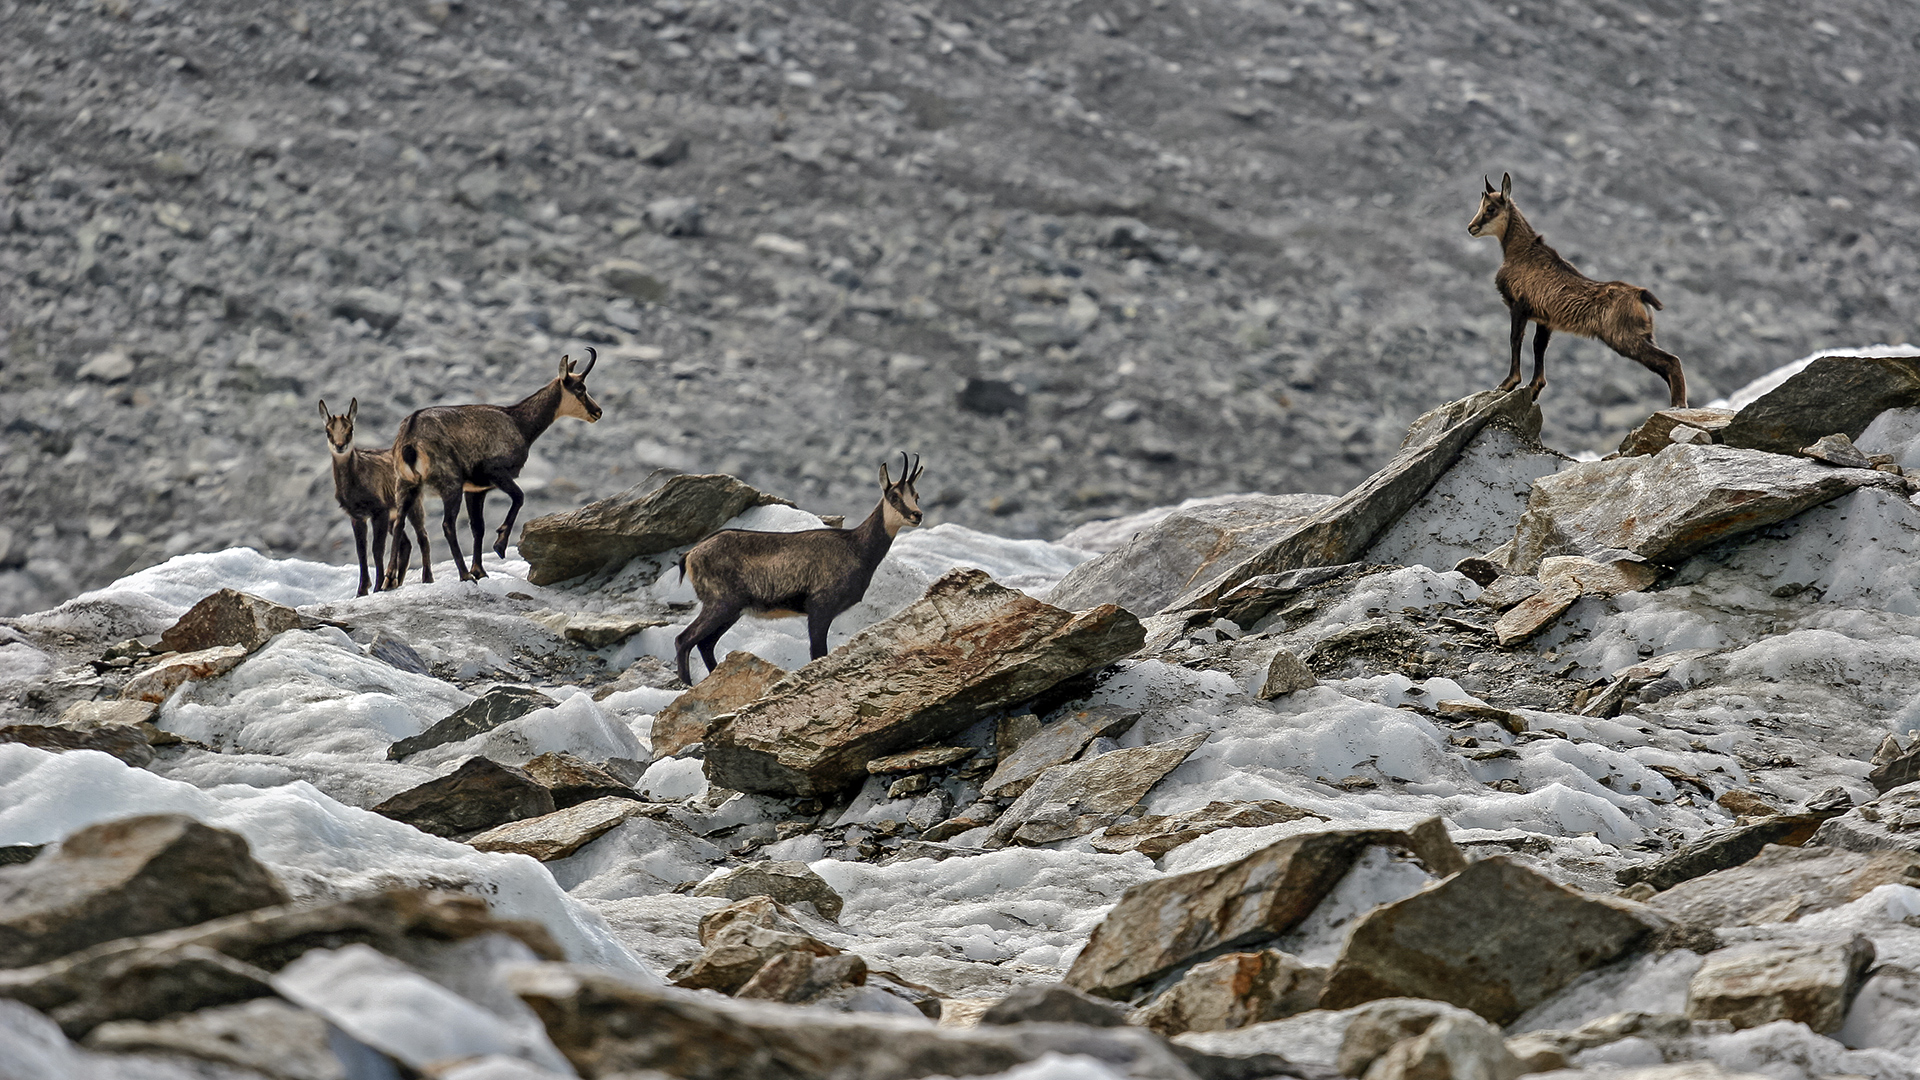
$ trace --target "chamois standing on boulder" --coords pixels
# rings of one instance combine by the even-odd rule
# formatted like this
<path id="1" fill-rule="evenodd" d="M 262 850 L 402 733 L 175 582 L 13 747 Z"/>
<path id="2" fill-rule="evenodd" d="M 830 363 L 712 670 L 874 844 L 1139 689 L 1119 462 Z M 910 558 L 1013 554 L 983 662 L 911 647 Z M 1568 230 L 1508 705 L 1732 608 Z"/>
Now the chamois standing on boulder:
<path id="1" fill-rule="evenodd" d="M 401 422 L 392 449 L 402 502 L 395 517 L 414 511 L 424 486 L 432 488 L 442 499 L 443 527 L 462 581 L 486 577 L 480 560 L 484 534 L 483 510 L 486 492 L 497 487 L 511 498 L 510 509 L 497 531 L 494 551 L 502 557 L 525 495 L 514 482 L 527 458 L 531 445 L 557 417 L 570 416 L 596 423 L 603 411 L 587 392 L 584 380 L 597 361 L 597 352 L 590 347 L 588 365 L 576 373 L 570 357 L 561 357 L 558 376 L 519 403 L 506 406 L 483 404 L 431 407 L 414 412 Z M 467 564 L 455 526 L 463 492 L 475 547 L 470 568 Z"/>
<path id="2" fill-rule="evenodd" d="M 892 480 L 884 463 L 880 468 L 881 501 L 864 521 L 852 529 L 828 528 L 790 532 L 723 530 L 706 537 L 688 551 L 679 562 L 683 578 L 690 579 L 702 606 L 698 615 L 676 639 L 676 659 L 681 680 L 691 686 L 689 652 L 697 646 L 709 673 L 716 667 L 714 643 L 746 613 L 767 619 L 804 614 L 808 621 L 811 658 L 827 655 L 826 637 L 833 619 L 860 601 L 899 529 L 923 521 L 915 485 L 922 472 L 916 455 L 910 466 L 904 453 L 902 479 Z"/>
<path id="3" fill-rule="evenodd" d="M 387 586 L 385 555 L 390 524 L 392 528 L 396 579 L 404 577 L 409 552 L 403 523 L 391 520 L 399 500 L 391 449 L 370 450 L 352 447 L 358 400 L 354 398 L 345 414 L 333 415 L 322 400 L 318 402 L 331 452 L 336 501 L 351 519 L 359 565 L 358 597 L 369 593 L 367 533 L 369 520 L 372 524 L 374 573 L 371 580 L 375 591 Z M 423 553 L 422 581 L 432 583 L 430 547 L 424 527 L 424 515 L 417 501 L 409 517 Z"/>
<path id="4" fill-rule="evenodd" d="M 1511 176 L 1505 173 L 1498 192 L 1485 177 L 1485 191 L 1467 231 L 1476 237 L 1492 235 L 1502 243 L 1503 261 L 1494 281 L 1511 314 L 1511 368 L 1499 389 L 1507 391 L 1519 384 L 1522 342 L 1528 321 L 1535 323 L 1533 376 L 1529 388 L 1536 399 L 1545 386 L 1544 353 L 1553 330 L 1597 338 L 1614 350 L 1660 375 L 1669 387 L 1672 407 L 1685 408 L 1689 401 L 1680 359 L 1654 345 L 1652 318 L 1647 308 L 1662 309 L 1662 305 L 1648 289 L 1622 281 L 1598 282 L 1584 276 L 1536 233 L 1510 198 Z"/>

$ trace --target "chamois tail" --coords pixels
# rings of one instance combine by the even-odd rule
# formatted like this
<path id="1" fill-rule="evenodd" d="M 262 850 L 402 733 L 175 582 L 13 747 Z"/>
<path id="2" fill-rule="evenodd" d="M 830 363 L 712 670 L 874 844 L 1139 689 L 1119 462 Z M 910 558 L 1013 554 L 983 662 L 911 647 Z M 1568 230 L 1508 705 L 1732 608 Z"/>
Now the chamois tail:
<path id="1" fill-rule="evenodd" d="M 1663 310 L 1663 306 L 1651 291 L 1645 288 L 1640 288 L 1639 293 L 1640 299 L 1646 304 L 1657 310 Z"/>

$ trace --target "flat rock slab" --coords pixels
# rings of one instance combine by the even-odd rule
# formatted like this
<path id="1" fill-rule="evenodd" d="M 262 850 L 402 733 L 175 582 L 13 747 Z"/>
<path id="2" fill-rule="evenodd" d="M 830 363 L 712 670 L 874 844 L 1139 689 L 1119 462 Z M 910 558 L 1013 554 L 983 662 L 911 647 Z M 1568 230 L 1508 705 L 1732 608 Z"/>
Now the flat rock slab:
<path id="1" fill-rule="evenodd" d="M 1652 456 L 1582 463 L 1536 481 L 1513 541 L 1507 566 L 1516 573 L 1536 573 L 1545 558 L 1557 555 L 1599 556 L 1608 549 L 1621 549 L 1651 563 L 1671 564 L 1710 544 L 1787 518 L 1863 486 L 1905 492 L 1901 478 L 1870 470 L 1835 468 L 1801 458 L 1727 446 L 1675 445 Z"/>
<path id="2" fill-rule="evenodd" d="M 529 583 L 544 586 L 604 569 L 616 569 L 636 557 L 660 553 L 697 541 L 751 507 L 774 504 L 792 506 L 791 502 L 761 492 L 729 475 L 673 475 L 657 487 L 637 486 L 613 497 L 596 501 L 573 511 L 537 518 L 524 525 L 518 549 L 530 564 Z"/>
<path id="3" fill-rule="evenodd" d="M 373 812 L 413 826 L 432 835 L 453 838 L 481 832 L 512 821 L 552 814 L 556 810 L 552 794 L 523 770 L 478 757 L 468 758 L 453 772 L 397 794 L 371 808 Z"/>
<path id="4" fill-rule="evenodd" d="M 1283 1018 L 1313 1009 L 1325 984 L 1327 968 L 1309 964 L 1287 953 L 1269 949 L 1256 952 L 1231 953 L 1195 965 L 1175 984 L 1134 1014 L 1131 1021 L 1168 1037 L 1190 1031 L 1226 1030 Z"/>
<path id="5" fill-rule="evenodd" d="M 553 751 L 536 756 L 522 767 L 533 780 L 550 791 L 557 809 L 563 809 L 591 801 L 612 797 L 628 800 L 638 800 L 639 796 L 633 789 L 602 768 L 563 751 Z"/>
<path id="6" fill-rule="evenodd" d="M 263 646 L 277 634 L 300 626 L 303 620 L 293 608 L 229 588 L 224 588 L 198 601 L 173 626 L 162 632 L 160 645 L 167 650 L 183 653 L 230 645 L 250 652 Z"/>
<path id="7" fill-rule="evenodd" d="M 1142 882 L 1128 889 L 1095 930 L 1063 981 L 1067 985 L 1102 997 L 1125 999 L 1138 989 L 1197 959 L 1272 939 L 1298 925 L 1338 883 L 1367 848 L 1377 845 L 1412 847 L 1415 841 L 1408 833 L 1396 830 L 1339 830 L 1290 836 L 1231 863 Z"/>
<path id="8" fill-rule="evenodd" d="M 92 750 L 106 753 L 136 768 L 143 767 L 153 761 L 154 751 L 148 738 L 139 727 L 121 725 L 79 729 L 58 725 L 11 725 L 0 728 L 0 743 L 17 743 L 55 752 L 75 750 Z"/>
<path id="9" fill-rule="evenodd" d="M 529 614 L 529 619 L 545 627 L 569 642 L 596 649 L 618 644 L 646 629 L 668 625 L 668 620 L 656 618 L 641 618 L 557 612 Z"/>
<path id="10" fill-rule="evenodd" d="M 139 671 L 121 690 L 121 698 L 157 703 L 165 701 L 178 688 L 187 682 L 215 678 L 235 668 L 248 654 L 248 650 L 240 646 L 222 645 L 192 652 L 164 656 L 152 665 Z"/>
<path id="11" fill-rule="evenodd" d="M 889 775 L 922 771 L 945 767 L 964 761 L 978 752 L 974 747 L 926 747 L 919 749 L 875 759 L 868 762 L 867 770 L 870 775 Z"/>
<path id="12" fill-rule="evenodd" d="M 1083 835 L 1112 822 L 1139 803 L 1149 790 L 1207 740 L 1207 731 L 1148 746 L 1117 750 L 1050 768 L 1039 776 L 996 822 L 990 847 L 1011 843 L 1033 845 Z"/>
<path id="13" fill-rule="evenodd" d="M 1887 410 L 1920 405 L 1920 356 L 1882 357 L 1824 357 L 1813 360 L 1801 371 L 1741 410 L 1721 433 L 1721 440 L 1728 446 L 1763 450 L 1778 454 L 1794 454 L 1827 434 L 1840 433 L 1857 440 L 1876 416 Z"/>
<path id="14" fill-rule="evenodd" d="M 1339 1009 L 1386 997 L 1420 997 L 1456 1004 L 1504 1026 L 1582 974 L 1652 944 L 1666 926 L 1662 917 L 1629 902 L 1579 893 L 1497 855 L 1475 863 L 1446 880 L 1402 900 L 1378 907 L 1356 922 L 1330 974 L 1320 1007 Z"/>
<path id="15" fill-rule="evenodd" d="M 1698 876 L 1667 889 L 1648 900 L 1646 906 L 1680 924 L 1703 928 L 1730 927 L 1789 921 L 1848 903 L 1885 884 L 1920 885 L 1920 852 L 1908 850 L 1866 853 L 1817 847 L 1767 847 L 1742 865 Z"/>
<path id="16" fill-rule="evenodd" d="M 1098 668 L 1139 650 L 1145 638 L 1138 619 L 1111 604 L 1074 614 L 998 585 L 980 569 L 950 570 L 905 610 L 858 633 L 846 645 L 784 677 L 761 698 L 712 728 L 707 737 L 705 772 L 711 783 L 736 790 L 807 797 L 835 792 L 865 778 L 867 761 L 956 735 L 984 715 L 1030 699 L 1066 679 Z"/>
<path id="17" fill-rule="evenodd" d="M 697 896 L 715 896 L 736 900 L 765 895 L 782 904 L 810 902 L 822 917 L 837 921 L 843 906 L 843 899 L 828 883 L 804 863 L 796 860 L 771 860 L 747 864 L 724 871 L 700 883 L 691 894 Z"/>
<path id="18" fill-rule="evenodd" d="M 980 790 L 989 797 L 1015 797 L 1025 792 L 1043 771 L 1075 759 L 1097 738 L 1119 738 L 1136 723 L 1140 715 L 1138 711 L 1104 706 L 1068 714 L 1026 736 L 1009 752 L 1004 749 L 995 770 Z"/>
<path id="19" fill-rule="evenodd" d="M 470 846 L 482 851 L 525 854 L 543 862 L 564 858 L 643 810 L 643 805 L 630 798 L 604 797 L 573 805 L 542 816 L 514 821 L 492 828 L 468 839 Z"/>
<path id="20" fill-rule="evenodd" d="M 653 760 L 658 760 L 676 755 L 693 744 L 703 742 L 713 718 L 734 712 L 759 699 L 786 674 L 785 670 L 748 652 L 736 651 L 728 654 L 720 664 L 690 689 L 678 696 L 656 715 L 651 735 Z"/>
<path id="21" fill-rule="evenodd" d="M 1862 975 L 1875 957 L 1875 947 L 1862 935 L 1825 942 L 1757 943 L 1711 953 L 1689 981 L 1687 1015 L 1694 1020 L 1729 1020 L 1737 1030 L 1780 1021 L 1803 1023 L 1815 1033 L 1839 1030 Z"/>
<path id="22" fill-rule="evenodd" d="M 271 872 L 251 856 L 247 843 L 238 834 L 210 827 L 184 815 L 162 814 L 122 819 L 90 826 L 68 836 L 56 850 L 23 865 L 0 867 L 0 967 L 14 968 L 43 962 L 112 939 L 167 930 L 287 901 L 287 895 Z"/>
<path id="23" fill-rule="evenodd" d="M 464 740 L 491 730 L 537 709 L 555 706 L 559 702 L 538 691 L 522 687 L 498 686 L 434 724 L 422 733 L 390 743 L 387 754 L 389 760 L 400 760 L 410 755 L 433 747 Z"/>
<path id="24" fill-rule="evenodd" d="M 1655 454 L 1670 445 L 1697 441 L 1697 437 L 1675 437 L 1675 432 L 1704 432 L 1710 442 L 1720 442 L 1719 435 L 1736 414 L 1733 410 L 1706 408 L 1660 410 L 1626 436 L 1617 449 L 1621 456 L 1639 456 Z"/>
<path id="25" fill-rule="evenodd" d="M 1201 836 L 1226 828 L 1261 827 L 1321 815 L 1275 800 L 1257 800 L 1242 802 L 1214 801 L 1200 809 L 1174 815 L 1150 815 L 1125 824 L 1109 826 L 1102 836 L 1090 842 L 1096 850 L 1108 853 L 1136 851 L 1155 859 Z"/>
<path id="26" fill-rule="evenodd" d="M 1920 782 L 1911 782 L 1900 787 L 1889 789 L 1878 797 L 1824 823 L 1808 842 L 1809 846 L 1822 846 L 1857 852 L 1895 851 L 1920 853 Z"/>
<path id="27" fill-rule="evenodd" d="M 1760 854 L 1769 845 L 1797 847 L 1806 842 L 1824 821 L 1837 816 L 1837 812 L 1775 814 L 1757 822 L 1712 831 L 1682 846 L 1679 850 L 1652 862 L 1633 865 L 1618 871 L 1617 879 L 1623 886 L 1643 882 L 1658 890 L 1666 890 L 1694 878 L 1740 865 Z"/>

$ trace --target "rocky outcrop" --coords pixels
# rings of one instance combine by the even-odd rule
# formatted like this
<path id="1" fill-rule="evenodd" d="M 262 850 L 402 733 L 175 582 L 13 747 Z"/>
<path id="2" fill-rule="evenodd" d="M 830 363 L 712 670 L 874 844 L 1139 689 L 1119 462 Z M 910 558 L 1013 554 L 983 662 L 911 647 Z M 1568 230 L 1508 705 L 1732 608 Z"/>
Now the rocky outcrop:
<path id="1" fill-rule="evenodd" d="M 196 602 L 173 626 L 162 632 L 161 645 L 169 651 L 187 653 L 223 646 L 236 646 L 249 653 L 261 647 L 277 634 L 302 625 L 301 616 L 292 608 L 229 588 L 224 588 Z"/>
<path id="2" fill-rule="evenodd" d="M 1731 927 L 1790 921 L 1854 901 L 1882 885 L 1920 885 L 1920 851 L 1858 852 L 1818 847 L 1774 847 L 1767 847 L 1742 865 L 1698 876 L 1668 888 L 1647 900 L 1648 907 L 1677 923 L 1700 928 Z"/>
<path id="3" fill-rule="evenodd" d="M 189 817 L 170 814 L 128 818 L 90 826 L 68 836 L 56 851 L 19 866 L 0 867 L 0 967 L 16 968 L 36 964 L 112 939 L 161 931 L 284 902 L 288 897 L 273 874 L 251 856 L 246 841 L 235 833 L 207 826 Z"/>
<path id="4" fill-rule="evenodd" d="M 1660 916 L 1629 902 L 1579 893 L 1497 855 L 1474 863 L 1444 882 L 1405 899 L 1377 907 L 1357 921 L 1329 975 L 1321 1007 L 1342 1008 L 1385 997 L 1421 997 L 1460 1005 L 1498 1024 L 1508 1023 L 1582 974 L 1656 942 L 1667 924 Z"/>
<path id="5" fill-rule="evenodd" d="M 1270 949 L 1256 952 L 1231 953 L 1194 965 L 1171 987 L 1131 1015 L 1130 1021 L 1170 1037 L 1184 1032 L 1226 1030 L 1286 1017 L 1314 1008 L 1326 982 L 1327 968 L 1305 963 L 1288 954 Z"/>
<path id="6" fill-rule="evenodd" d="M 1772 815 L 1753 823 L 1710 832 L 1661 859 L 1624 868 L 1616 876 L 1622 885 L 1644 882 L 1656 890 L 1666 890 L 1685 881 L 1742 864 L 1758 855 L 1770 845 L 1797 847 L 1806 842 L 1823 822 L 1839 814 L 1837 809 L 1831 811 Z"/>
<path id="7" fill-rule="evenodd" d="M 508 822 L 551 814 L 556 810 L 552 794 L 523 770 L 481 757 L 470 757 L 452 772 L 395 795 L 371 808 L 374 812 L 434 835 L 455 838 L 485 831 Z"/>
<path id="8" fill-rule="evenodd" d="M 555 706 L 559 702 L 538 691 L 518 686 L 496 686 L 478 698 L 445 717 L 417 735 L 395 741 L 388 749 L 388 758 L 396 761 L 429 748 L 461 741 L 486 732 L 537 709 Z"/>
<path id="9" fill-rule="evenodd" d="M 810 903 L 820 916 L 837 921 L 843 906 L 843 899 L 827 882 L 802 862 L 794 860 L 778 861 L 768 859 L 723 871 L 696 886 L 692 894 L 698 896 L 714 896 L 737 900 L 758 896 L 768 897 L 781 904 Z"/>
<path id="10" fill-rule="evenodd" d="M 1205 742 L 1209 733 L 1202 731 L 1163 743 L 1114 751 L 1047 769 L 996 821 L 989 846 L 1012 844 L 1040 844 L 1081 835 L 1111 823 L 1139 803 L 1149 790 Z"/>
<path id="11" fill-rule="evenodd" d="M 1688 1017 L 1701 1020 L 1727 1020 L 1736 1028 L 1749 1028 L 1779 1021 L 1802 1023 L 1815 1032 L 1835 1032 L 1844 1021 L 1847 1007 L 1876 954 L 1873 944 L 1861 935 L 1827 941 L 1782 943 L 1764 942 L 1714 952 L 1691 978 L 1688 988 Z"/>
<path id="12" fill-rule="evenodd" d="M 822 957 L 838 956 L 841 951 L 806 932 L 784 906 L 766 896 L 754 896 L 711 912 L 700 920 L 699 938 L 703 951 L 699 957 L 675 969 L 669 976 L 675 985 L 692 989 L 711 989 L 730 994 L 745 986 L 766 964 L 790 952 L 799 951 Z"/>
<path id="13" fill-rule="evenodd" d="M 1822 824 L 1807 844 L 1856 852 L 1896 851 L 1920 854 L 1920 783 L 1911 782 L 1903 786 L 1890 789 L 1876 798 Z"/>
<path id="14" fill-rule="evenodd" d="M 905 610 L 860 632 L 847 644 L 782 679 L 758 701 L 740 709 L 708 733 L 705 770 L 710 782 L 736 790 L 805 796 L 834 792 L 864 778 L 867 760 L 954 735 L 985 714 L 1031 698 L 1066 679 L 1099 668 L 1138 649 L 1145 638 L 1137 618 L 1111 605 L 1073 614 L 995 584 L 983 571 L 959 568 L 946 574 Z"/>
<path id="15" fill-rule="evenodd" d="M 604 797 L 571 805 L 548 814 L 511 821 L 472 836 L 467 842 L 477 850 L 528 855 L 543 862 L 564 858 L 644 810 L 644 806 L 630 797 Z"/>
<path id="16" fill-rule="evenodd" d="M 759 491 L 729 475 L 674 475 L 657 487 L 640 486 L 569 512 L 537 518 L 525 524 L 519 542 L 519 553 L 530 562 L 529 583 L 545 585 L 605 569 L 616 569 L 636 557 L 660 553 L 699 540 L 749 508 L 773 504 L 791 506 L 791 502 Z"/>
<path id="17" fill-rule="evenodd" d="M 1107 827 L 1101 836 L 1090 841 L 1096 850 L 1111 853 L 1136 851 L 1155 859 L 1186 843 L 1220 829 L 1261 827 L 1321 815 L 1274 800 L 1257 800 L 1245 802 L 1212 802 L 1197 810 L 1171 815 L 1151 815 Z"/>
<path id="18" fill-rule="evenodd" d="M 736 651 L 728 654 L 720 664 L 692 688 L 681 694 L 656 714 L 651 735 L 653 760 L 675 756 L 693 744 L 703 742 L 713 718 L 734 712 L 757 700 L 785 675 L 786 671 L 748 652 Z"/>
<path id="19" fill-rule="evenodd" d="M 1856 440 L 1876 417 L 1885 410 L 1920 405 L 1920 357 L 1906 356 L 1819 357 L 1778 386 L 1740 410 L 1720 434 L 1725 445 L 1791 455 L 1828 434 L 1839 433 Z"/>

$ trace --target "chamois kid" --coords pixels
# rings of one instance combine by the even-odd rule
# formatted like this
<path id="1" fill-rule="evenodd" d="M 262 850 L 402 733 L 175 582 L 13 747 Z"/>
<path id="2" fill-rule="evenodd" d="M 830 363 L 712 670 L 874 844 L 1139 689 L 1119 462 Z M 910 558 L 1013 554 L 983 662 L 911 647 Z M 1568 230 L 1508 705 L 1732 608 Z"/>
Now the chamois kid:
<path id="1" fill-rule="evenodd" d="M 463 581 L 486 577 L 480 560 L 484 534 L 484 502 L 487 491 L 498 487 L 512 500 L 507 515 L 497 531 L 494 551 L 502 558 L 524 497 L 515 481 L 528 456 L 531 444 L 559 417 L 568 416 L 596 423 L 603 411 L 587 392 L 584 380 L 597 361 L 597 352 L 590 347 L 587 366 L 576 372 L 570 357 L 562 356 L 557 377 L 520 402 L 505 406 L 483 404 L 431 407 L 414 412 L 401 422 L 392 449 L 402 502 L 396 515 L 412 512 L 426 487 L 442 499 L 443 529 Z M 467 565 L 455 526 L 463 492 L 475 547 L 471 564 Z"/>
<path id="2" fill-rule="evenodd" d="M 1499 390 L 1510 390 L 1520 382 L 1522 341 L 1528 321 L 1537 324 L 1533 343 L 1534 369 L 1529 388 L 1536 399 L 1545 386 L 1544 355 L 1551 334 L 1555 330 L 1599 339 L 1616 352 L 1658 373 L 1669 386 L 1672 407 L 1687 407 L 1688 396 L 1680 359 L 1654 345 L 1652 318 L 1647 308 L 1662 309 L 1662 305 L 1648 289 L 1622 281 L 1598 282 L 1584 276 L 1535 233 L 1511 198 L 1511 174 L 1505 174 L 1498 192 L 1484 177 L 1485 191 L 1468 229 L 1471 236 L 1493 236 L 1501 242 L 1504 259 L 1494 281 L 1511 314 L 1511 367 Z"/>
<path id="3" fill-rule="evenodd" d="M 884 463 L 880 468 L 881 501 L 864 521 L 852 529 L 827 528 L 794 532 L 723 530 L 706 537 L 688 551 L 679 563 L 683 578 L 690 579 L 702 609 L 676 640 L 676 659 L 681 680 L 691 686 L 689 653 L 697 646 L 709 673 L 716 667 L 714 643 L 746 613 L 767 619 L 804 614 L 808 621 L 811 658 L 827 655 L 826 637 L 832 621 L 862 598 L 899 529 L 922 522 L 915 484 L 922 472 L 916 455 L 910 467 L 903 452 L 903 478 L 893 481 Z"/>
<path id="4" fill-rule="evenodd" d="M 377 450 L 352 448 L 358 398 L 354 398 L 345 414 L 333 415 L 321 399 L 319 406 L 331 452 L 336 501 L 351 520 L 360 570 L 357 597 L 369 594 L 367 531 L 370 520 L 373 534 L 373 589 L 382 589 L 386 578 L 385 553 L 392 524 L 396 583 L 404 575 L 408 553 L 403 524 L 391 520 L 399 501 L 390 448 Z M 432 583 L 430 547 L 424 527 L 424 514 L 416 502 L 410 517 L 423 554 L 422 581 Z"/>

